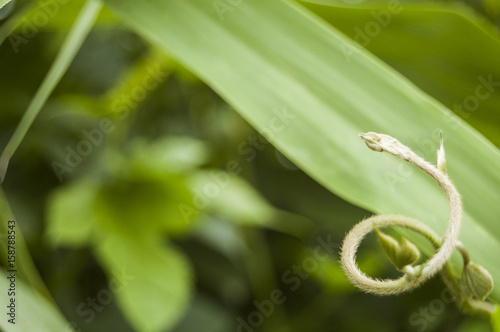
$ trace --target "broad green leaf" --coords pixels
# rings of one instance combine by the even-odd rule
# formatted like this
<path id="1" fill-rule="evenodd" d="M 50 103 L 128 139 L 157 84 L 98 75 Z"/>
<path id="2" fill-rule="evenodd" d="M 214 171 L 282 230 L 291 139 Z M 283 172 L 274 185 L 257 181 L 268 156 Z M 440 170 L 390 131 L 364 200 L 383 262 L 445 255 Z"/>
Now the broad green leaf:
<path id="1" fill-rule="evenodd" d="M 28 130 L 50 95 L 57 85 L 73 60 L 93 25 L 102 5 L 98 0 L 88 0 L 85 5 L 68 34 L 55 60 L 30 103 L 21 121 L 9 142 L 0 156 L 0 183 L 4 179 L 8 164 L 12 156 L 17 149 Z"/>
<path id="2" fill-rule="evenodd" d="M 12 1 L 10 0 L 0 0 L 0 9 L 10 2 Z"/>
<path id="3" fill-rule="evenodd" d="M 55 191 L 50 198 L 48 205 L 47 224 L 46 235 L 51 243 L 55 246 L 64 246 L 79 247 L 88 244 L 90 238 L 96 224 L 96 218 L 93 207 L 97 191 L 96 183 L 92 179 L 86 178 L 68 186 L 64 186 Z"/>
<path id="4" fill-rule="evenodd" d="M 111 232 L 122 234 L 136 235 L 163 232 L 169 235 L 178 235 L 183 234 L 190 230 L 193 226 L 192 220 L 194 216 L 186 217 L 179 207 L 192 202 L 193 198 L 186 181 L 187 174 L 206 160 L 207 156 L 207 149 L 200 141 L 179 137 L 165 137 L 150 143 L 142 139 L 138 139 L 132 142 L 127 156 L 110 154 L 104 159 L 110 178 L 103 182 L 98 190 L 94 206 L 96 217 L 100 224 Z"/>
<path id="5" fill-rule="evenodd" d="M 2 306 L 3 314 L 0 320 L 0 327 L 3 332 L 14 332 L 37 331 L 41 332 L 66 331 L 72 331 L 71 326 L 52 304 L 46 298 L 19 279 L 18 273 L 14 278 L 8 278 L 13 275 L 2 268 L 0 275 L 0 287 L 3 291 L 2 298 Z M 11 298 L 15 299 L 14 303 L 15 309 L 15 317 L 9 315 L 11 309 L 5 307 L 11 304 Z M 7 293 L 11 286 L 12 281 L 15 285 L 15 294 L 10 295 Z M 11 318 L 15 324 L 8 322 Z"/>
<path id="6" fill-rule="evenodd" d="M 184 234 L 193 227 L 192 221 L 180 212 L 179 205 L 193 202 L 192 196 L 187 186 L 184 173 L 189 173 L 206 161 L 208 154 L 206 146 L 197 140 L 185 137 L 165 137 L 151 143 L 141 139 L 134 140 L 130 147 L 128 156 L 115 154 L 105 153 L 103 160 L 107 174 L 113 174 L 104 181 L 95 175 L 91 175 L 75 182 L 57 189 L 49 201 L 47 236 L 54 245 L 81 246 L 87 244 L 96 226 L 100 226 L 112 232 L 122 234 L 148 235 L 152 233 L 162 232 L 172 235 Z"/>
<path id="7" fill-rule="evenodd" d="M 182 235 L 192 228 L 191 218 L 185 219 L 178 206 L 192 201 L 192 197 L 187 187 L 183 176 L 175 174 L 169 174 L 161 176 L 142 173 L 118 177 L 105 184 L 98 191 L 95 202 L 95 213 L 100 225 L 114 233 L 121 234 L 137 235 L 164 232 L 170 235 Z"/>
<path id="8" fill-rule="evenodd" d="M 219 170 L 209 170 L 211 171 L 198 172 L 189 178 L 189 185 L 193 194 L 193 203 L 186 207 L 186 212 L 196 212 L 208 211 L 216 214 L 219 216 L 238 223 L 258 225 L 262 226 L 268 224 L 275 216 L 275 210 L 246 182 L 238 176 Z"/>
<path id="9" fill-rule="evenodd" d="M 188 305 L 193 285 L 192 274 L 188 261 L 176 248 L 165 244 L 155 237 L 142 241 L 136 239 L 113 235 L 104 239 L 95 248 L 99 260 L 106 271 L 111 283 L 116 286 L 114 292 L 125 315 L 137 331 L 165 331 L 171 329 L 183 315 Z"/>
<path id="10" fill-rule="evenodd" d="M 131 167 L 138 171 L 148 173 L 163 174 L 167 172 L 187 173 L 192 171 L 205 163 L 209 160 L 209 149 L 207 145 L 200 141 L 188 136 L 167 136 L 156 140 L 150 143 L 145 140 L 139 139 L 133 142 L 131 148 Z"/>
<path id="11" fill-rule="evenodd" d="M 175 0 L 168 1 L 154 0 L 146 2 L 107 0 L 107 4 L 130 27 L 155 45 L 159 46 L 205 81 L 293 162 L 325 187 L 349 201 L 373 212 L 405 214 L 423 221 L 441 235 L 447 226 L 448 204 L 443 192 L 431 178 L 390 155 L 373 153 L 359 140 L 358 133 L 368 131 L 382 132 L 393 136 L 433 161 L 439 144 L 439 131 L 443 129 L 447 154 L 448 173 L 462 193 L 465 207 L 461 238 L 476 262 L 488 269 L 494 279 L 500 279 L 500 266 L 492 253 L 500 252 L 500 204 L 500 152 L 477 132 L 390 67 L 369 53 L 354 45 L 352 41 L 298 4 L 287 1 L 254 0 L 234 3 L 230 10 L 222 12 L 213 1 Z M 492 297 L 500 300 L 500 289 L 493 289 Z"/>
<path id="12" fill-rule="evenodd" d="M 311 221 L 297 215 L 276 209 L 272 206 L 247 182 L 239 176 L 220 170 L 198 171 L 190 176 L 188 181 L 193 197 L 192 203 L 179 205 L 179 208 L 187 220 L 201 213 L 210 213 L 231 222 L 244 225 L 267 227 L 273 229 L 299 237 L 309 234 L 313 226 Z M 241 168 L 235 168 L 232 173 L 238 173 Z"/>
<path id="13" fill-rule="evenodd" d="M 497 64 L 500 53 L 500 35 L 494 27 L 469 8 L 456 4 L 437 4 L 433 2 L 418 5 L 406 3 L 402 5 L 390 5 L 386 0 L 382 3 L 364 2 L 354 4 L 339 0 L 318 1 L 306 0 L 303 4 L 332 25 L 359 43 L 360 47 L 365 47 L 404 75 L 426 92 L 440 101 L 482 133 L 496 145 L 500 146 L 500 131 L 498 130 L 500 101 L 500 70 Z M 326 5 L 317 5 L 322 2 Z"/>
<path id="14" fill-rule="evenodd" d="M 26 16 L 37 7 L 33 4 L 28 4 L 21 9 L 17 11 L 3 23 L 0 27 L 0 44 L 2 44 L 9 35 L 14 31 L 16 27 L 18 27 Z"/>

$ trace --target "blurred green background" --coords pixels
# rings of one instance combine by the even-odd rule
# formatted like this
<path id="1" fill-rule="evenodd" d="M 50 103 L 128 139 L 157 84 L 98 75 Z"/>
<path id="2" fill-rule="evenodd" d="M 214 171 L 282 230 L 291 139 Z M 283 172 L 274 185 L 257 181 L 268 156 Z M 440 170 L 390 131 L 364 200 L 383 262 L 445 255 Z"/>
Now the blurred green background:
<path id="1" fill-rule="evenodd" d="M 393 297 L 377 297 L 359 292 L 348 281 L 340 267 L 338 253 L 344 235 L 356 222 L 373 214 L 339 198 L 305 174 L 235 112 L 213 90 L 185 68 L 126 28 L 106 7 L 63 78 L 37 118 L 11 161 L 2 187 L 38 270 L 57 306 L 76 331 L 263 331 L 284 332 L 313 331 L 493 331 L 488 320 L 463 315 L 448 299 L 439 277 L 411 293 Z M 453 107 L 473 92 L 482 69 L 489 68 L 488 73 L 498 78 L 500 1 L 400 1 L 404 9 L 376 38 L 363 39 L 363 27 L 375 19 L 374 11 L 387 10 L 388 1 L 324 1 L 328 6 L 306 2 L 302 4 L 366 48 L 451 109 L 498 146 L 500 142 L 498 126 L 500 95 L 496 90 L 481 106 L 481 112 L 469 112 Z M 6 146 L 29 103 L 58 52 L 65 35 L 83 5 L 83 1 L 52 1 L 57 7 L 52 17 L 32 31 L 22 23 L 0 46 L 0 147 Z M 362 269 L 371 276 L 392 276 L 394 271 L 374 237 L 366 239 L 358 256 Z M 31 17 L 31 23 L 49 1 L 18 1 L 0 10 L 4 31 L 11 17 Z M 123 289 L 113 288 L 113 278 L 125 272 L 131 280 L 125 279 Z M 472 21 L 461 15 L 442 15 L 446 7 L 470 14 Z"/>

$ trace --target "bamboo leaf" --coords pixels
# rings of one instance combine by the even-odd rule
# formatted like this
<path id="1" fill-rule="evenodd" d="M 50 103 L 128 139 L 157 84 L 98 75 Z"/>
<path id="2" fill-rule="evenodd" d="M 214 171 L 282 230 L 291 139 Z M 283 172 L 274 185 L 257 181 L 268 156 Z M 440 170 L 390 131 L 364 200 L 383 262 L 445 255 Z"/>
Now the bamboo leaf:
<path id="1" fill-rule="evenodd" d="M 423 90 L 437 99 L 478 130 L 496 145 L 500 145 L 500 131 L 498 131 L 500 99 L 497 82 L 500 77 L 500 70 L 496 64 L 500 54 L 500 36 L 497 29 L 476 12 L 458 2 L 445 3 L 422 1 L 422 5 L 411 1 L 398 5 L 395 1 L 391 6 L 387 1 L 354 3 L 341 0 L 302 0 L 303 4 L 328 22 L 374 54 L 395 68 Z"/>
<path id="2" fill-rule="evenodd" d="M 11 309 L 8 307 L 4 310 L 4 314 L 0 322 L 0 327 L 3 332 L 13 332 L 36 331 L 44 332 L 61 331 L 72 331 L 71 326 L 57 310 L 47 299 L 23 282 L 4 270 L 0 268 L 0 285 L 6 294 L 11 285 L 13 281 L 15 285 L 15 294 L 8 298 L 7 294 L 2 296 L 2 300 L 6 306 L 13 306 L 15 315 L 11 316 Z M 10 302 L 13 297 L 15 302 Z M 14 319 L 11 323 L 8 319 Z"/>
<path id="3" fill-rule="evenodd" d="M 490 252 L 500 252 L 500 223 L 500 189 L 500 153 L 491 143 L 438 102 L 427 95 L 393 69 L 369 53 L 355 46 L 353 42 L 303 7 L 292 2 L 259 0 L 234 3 L 229 11 L 219 12 L 212 1 L 176 0 L 167 1 L 153 0 L 145 2 L 105 0 L 109 7 L 135 31 L 154 44 L 162 48 L 206 82 L 293 162 L 328 189 L 349 201 L 373 212 L 404 214 L 424 221 L 441 235 L 447 226 L 448 206 L 445 196 L 433 180 L 389 155 L 372 153 L 358 138 L 358 132 L 374 131 L 389 134 L 415 150 L 427 149 L 432 161 L 439 146 L 439 132 L 443 131 L 446 145 L 448 173 L 462 193 L 465 206 L 461 240 L 467 247 L 475 261 L 486 268 L 494 278 L 500 278 L 500 266 Z M 500 289 L 493 289 L 492 297 L 500 300 Z"/>
<path id="4" fill-rule="evenodd" d="M 90 31 L 102 5 L 99 1 L 93 0 L 88 0 L 67 36 L 57 57 L 29 105 L 21 121 L 9 142 L 0 156 L 0 182 L 3 182 L 7 170 L 8 164 L 34 120 L 68 68 L 83 42 Z"/>
<path id="5" fill-rule="evenodd" d="M 0 0 L 0 9 L 6 5 L 10 2 L 12 1 L 10 0 Z"/>

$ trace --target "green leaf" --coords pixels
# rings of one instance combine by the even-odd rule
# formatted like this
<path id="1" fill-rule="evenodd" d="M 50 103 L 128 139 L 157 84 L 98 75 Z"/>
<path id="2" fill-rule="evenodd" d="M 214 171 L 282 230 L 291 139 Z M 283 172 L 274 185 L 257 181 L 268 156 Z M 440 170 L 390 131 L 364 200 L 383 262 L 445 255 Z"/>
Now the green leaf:
<path id="1" fill-rule="evenodd" d="M 9 161 L 17 149 L 28 130 L 38 114 L 70 65 L 91 29 L 96 18 L 102 6 L 100 2 L 96 0 L 88 0 L 68 34 L 55 60 L 29 105 L 15 132 L 0 156 L 0 182 L 3 182 Z"/>
<path id="2" fill-rule="evenodd" d="M 193 201 L 191 207 L 200 212 L 205 211 L 214 213 L 219 216 L 238 223 L 263 226 L 269 223 L 275 216 L 276 211 L 255 191 L 253 187 L 241 178 L 235 175 L 219 170 L 199 171 L 189 178 L 189 185 L 193 193 Z"/>
<path id="3" fill-rule="evenodd" d="M 120 176 L 103 185 L 99 190 L 95 202 L 95 214 L 101 226 L 116 234 L 143 235 L 161 232 L 170 235 L 182 235 L 192 228 L 191 219 L 184 217 L 179 208 L 179 204 L 185 204 L 192 201 L 192 197 L 187 187 L 183 176 L 175 173 L 161 175 L 142 173 Z"/>
<path id="4" fill-rule="evenodd" d="M 392 156 L 371 152 L 358 137 L 359 132 L 373 131 L 391 135 L 415 150 L 425 150 L 424 155 L 433 161 L 439 144 L 439 131 L 443 131 L 446 141 L 448 173 L 460 190 L 465 205 L 461 240 L 469 250 L 473 259 L 490 271 L 493 277 L 500 279 L 500 266 L 490 252 L 499 252 L 500 214 L 498 207 L 500 200 L 500 153 L 491 143 L 438 102 L 427 95 L 393 69 L 369 53 L 361 49 L 352 41 L 300 5 L 287 1 L 247 0 L 222 14 L 215 9 L 212 1 L 179 0 L 138 2 L 129 0 L 105 0 L 109 7 L 136 32 L 163 49 L 206 82 L 286 156 L 322 185 L 346 200 L 376 213 L 402 214 L 422 220 L 442 235 L 447 225 L 448 201 L 433 179 Z M 493 289 L 492 297 L 500 300 L 500 289 Z M 418 244 L 413 237 L 407 237 Z"/>
<path id="5" fill-rule="evenodd" d="M 112 112 L 114 116 L 121 120 L 127 118 L 132 113 L 145 101 L 154 90 L 160 88 L 173 69 L 175 64 L 171 59 L 167 57 L 158 50 L 154 49 L 125 70 L 118 78 L 115 85 L 107 92 L 100 105 L 100 113 L 104 114 Z M 138 97 L 137 89 L 141 89 L 141 95 Z"/>
<path id="6" fill-rule="evenodd" d="M 45 0 L 40 2 L 36 1 L 24 2 L 21 6 L 17 6 L 15 11 L 0 27 L 0 45 L 7 39 L 15 53 L 22 51 L 24 45 L 29 42 L 41 32 L 51 32 L 58 31 L 65 33 L 72 27 L 76 19 L 86 0 L 71 0 L 71 2 L 58 0 Z M 116 26 L 117 20 L 108 10 L 104 9 L 100 11 L 94 26 Z M 33 29 L 38 33 L 32 34 Z"/>
<path id="7" fill-rule="evenodd" d="M 58 188 L 52 195 L 49 200 L 48 206 L 46 235 L 51 243 L 55 246 L 62 246 L 79 247 L 87 244 L 91 236 L 97 221 L 94 211 L 94 203 L 97 192 L 97 186 L 94 180 L 89 177 L 69 185 Z"/>
<path id="8" fill-rule="evenodd" d="M 10 2 L 12 1 L 10 0 L 0 0 L 0 9 Z"/>
<path id="9" fill-rule="evenodd" d="M 191 218 L 185 218 L 178 205 L 192 202 L 192 196 L 187 186 L 184 173 L 188 173 L 207 160 L 207 147 L 197 140 L 180 137 L 168 137 L 151 143 L 141 140 L 134 141 L 131 145 L 130 156 L 116 155 L 106 155 L 104 162 L 108 172 L 114 175 L 103 182 L 93 174 L 79 181 L 60 188 L 52 195 L 49 202 L 47 236 L 54 245 L 81 246 L 87 244 L 90 237 L 96 226 L 101 226 L 109 231 L 120 234 L 146 235 L 159 232 L 175 235 L 183 234 L 192 228 Z"/>
<path id="10" fill-rule="evenodd" d="M 469 263 L 464 267 L 462 276 L 461 281 L 462 295 L 466 298 L 472 295 L 477 299 L 482 300 L 486 299 L 491 292 L 493 288 L 493 282 L 492 278 L 490 274 L 486 269 L 479 265 L 473 263 Z"/>
<path id="11" fill-rule="evenodd" d="M 404 237 L 401 238 L 401 245 L 392 237 L 382 232 L 377 228 L 376 231 L 379 241 L 387 255 L 391 261 L 395 266 L 398 270 L 402 270 L 405 266 L 412 265 L 419 259 L 420 255 L 418 248 Z"/>
<path id="12" fill-rule="evenodd" d="M 404 75 L 423 90 L 433 96 L 482 133 L 496 145 L 500 145 L 500 131 L 498 130 L 500 101 L 497 83 L 500 79 L 500 69 L 496 64 L 500 54 L 500 37 L 497 29 L 469 7 L 457 2 L 443 4 L 429 1 L 418 4 L 413 1 L 405 3 L 381 1 L 377 3 L 373 1 L 356 3 L 340 0 L 302 0 L 303 4 L 332 25 L 365 47 Z M 495 82 L 493 86 L 486 86 L 483 82 L 490 78 Z M 452 123 L 455 127 L 460 124 Z"/>
<path id="13" fill-rule="evenodd" d="M 193 287 L 192 274 L 189 264 L 185 257 L 171 245 L 166 245 L 155 237 L 140 241 L 134 238 L 130 238 L 113 235 L 106 238 L 96 246 L 96 253 L 110 280 L 116 287 L 115 293 L 120 305 L 126 316 L 135 329 L 139 331 L 161 331 L 170 330 L 182 316 L 187 308 Z"/>
<path id="14" fill-rule="evenodd" d="M 59 312 L 54 305 L 39 293 L 19 279 L 18 273 L 15 278 L 9 279 L 12 273 L 4 271 L 3 267 L 0 271 L 0 287 L 3 291 L 2 298 L 2 306 L 3 314 L 0 320 L 0 327 L 3 332 L 13 332 L 36 331 L 42 332 L 63 331 L 71 331 L 71 326 Z M 10 298 L 15 298 L 15 324 L 10 323 L 8 320 L 14 318 L 8 315 L 12 311 L 5 307 L 11 304 Z M 15 296 L 12 297 L 7 294 L 11 284 L 11 281 L 15 283 Z"/>
<path id="15" fill-rule="evenodd" d="M 258 191 L 242 178 L 234 174 L 218 170 L 209 170 L 205 171 L 198 171 L 189 177 L 188 182 L 194 198 L 190 204 L 183 204 L 178 207 L 187 219 L 202 213 L 209 213 L 228 221 L 243 225 L 266 227 L 299 237 L 308 236 L 313 228 L 313 223 L 306 218 L 274 208 L 262 197 Z"/>
<path id="16" fill-rule="evenodd" d="M 4 42 L 7 37 L 14 31 L 16 27 L 18 27 L 26 16 L 36 8 L 35 4 L 31 3 L 25 6 L 21 9 L 19 9 L 0 26 L 0 46 Z"/>
<path id="17" fill-rule="evenodd" d="M 12 220 L 16 221 L 15 225 L 16 237 L 16 267 L 18 271 L 18 277 L 26 281 L 28 285 L 39 293 L 47 298 L 52 298 L 40 275 L 32 259 L 22 232 L 22 223 L 17 220 L 12 212 L 6 197 L 0 186 L 0 217 L 2 221 L 0 225 L 0 246 L 6 248 L 8 244 L 8 233 L 11 229 L 8 228 L 9 225 L 7 221 Z M 7 257 L 8 253 L 5 249 L 0 255 L 3 264 L 7 267 Z"/>
<path id="18" fill-rule="evenodd" d="M 166 172 L 174 172 L 183 173 L 191 171 L 207 162 L 209 158 L 209 149 L 204 143 L 198 140 L 188 137 L 177 136 L 177 137 L 168 136 L 163 138 L 158 139 L 151 143 L 144 140 L 135 140 L 131 147 L 131 163 L 133 168 L 137 171 L 149 173 L 163 174 Z"/>

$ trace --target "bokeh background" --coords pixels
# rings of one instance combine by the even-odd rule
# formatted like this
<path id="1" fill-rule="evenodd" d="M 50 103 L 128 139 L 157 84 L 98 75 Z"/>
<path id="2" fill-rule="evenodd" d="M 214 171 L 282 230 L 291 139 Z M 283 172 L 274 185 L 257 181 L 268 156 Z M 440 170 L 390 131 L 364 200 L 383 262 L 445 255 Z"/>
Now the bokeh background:
<path id="1" fill-rule="evenodd" d="M 159 303 L 155 311 L 146 313 L 167 322 L 164 331 L 186 332 L 253 331 L 291 332 L 364 331 L 493 331 L 488 320 L 463 315 L 448 298 L 438 277 L 412 293 L 393 297 L 377 297 L 359 292 L 350 284 L 340 268 L 338 254 L 343 237 L 356 222 L 372 214 L 332 194 L 293 164 L 197 77 L 126 28 L 112 13 L 104 9 L 85 43 L 32 126 L 10 164 L 2 186 L 41 277 L 58 308 L 77 331 L 134 331 L 141 318 L 129 313 L 130 301 Z M 481 103 L 482 112 L 462 112 L 453 105 L 462 102 L 477 83 L 476 67 L 491 60 L 491 73 L 498 71 L 500 7 L 499 1 L 401 1 L 402 5 L 414 6 L 374 38 L 364 39 L 363 28 L 375 18 L 373 12 L 387 9 L 387 1 L 327 1 L 332 7 L 301 3 L 371 51 L 451 109 L 498 146 L 498 95 Z M 31 99 L 54 60 L 66 33 L 84 1 L 55 2 L 57 7 L 52 18 L 32 31 L 24 25 L 14 32 L 21 39 L 6 38 L 0 47 L 0 148 L 7 144 Z M 393 268 L 374 237 L 367 238 L 358 254 L 361 268 L 372 276 L 394 276 Z M 49 1 L 18 1 L 0 11 L 0 30 L 13 15 L 36 15 Z M 475 26 L 459 15 L 444 20 L 433 7 L 459 9 L 480 22 L 487 33 L 477 34 Z M 112 282 L 117 273 L 129 274 L 130 280 L 123 280 L 124 290 L 114 290 Z M 468 85 L 456 85 L 453 77 L 461 77 Z"/>

